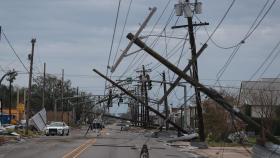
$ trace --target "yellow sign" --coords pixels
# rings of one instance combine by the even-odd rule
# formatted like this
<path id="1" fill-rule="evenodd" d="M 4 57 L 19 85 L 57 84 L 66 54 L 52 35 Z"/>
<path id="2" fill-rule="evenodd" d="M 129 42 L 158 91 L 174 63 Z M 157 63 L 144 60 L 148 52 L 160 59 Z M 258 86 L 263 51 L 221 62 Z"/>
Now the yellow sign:
<path id="1" fill-rule="evenodd" d="M 25 107 L 25 105 L 21 103 L 20 102 L 17 106 L 17 111 L 18 109 L 19 113 L 24 113 Z"/>

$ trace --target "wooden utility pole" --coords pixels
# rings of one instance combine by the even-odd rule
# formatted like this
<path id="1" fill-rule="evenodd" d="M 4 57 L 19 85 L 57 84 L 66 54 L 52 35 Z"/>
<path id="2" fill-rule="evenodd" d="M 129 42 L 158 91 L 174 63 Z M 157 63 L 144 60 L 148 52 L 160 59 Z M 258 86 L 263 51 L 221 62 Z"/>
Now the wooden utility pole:
<path id="1" fill-rule="evenodd" d="M 137 100 L 140 102 L 141 103 L 145 105 L 144 101 L 142 100 L 138 100 L 139 99 L 124 88 L 116 83 L 112 80 L 107 77 L 95 69 L 93 69 L 93 71 L 103 78 L 105 79 L 113 85 L 119 89 L 124 93 L 132 98 L 132 99 Z M 152 107 L 147 105 L 146 107 L 151 111 L 160 117 L 165 120 L 177 129 L 184 133 L 189 133 L 189 132 L 185 130 L 169 119 L 167 118 L 162 114 Z"/>
<path id="2" fill-rule="evenodd" d="M 145 122 L 146 122 L 145 126 L 146 128 L 149 127 L 149 120 L 150 122 L 149 113 L 149 109 L 147 108 L 148 104 L 148 98 L 147 83 L 147 79 L 146 74 L 147 76 L 146 72 L 145 67 L 146 66 L 142 65 L 143 76 L 142 77 L 142 81 L 144 92 L 145 104 L 144 108 L 145 106 L 144 116 L 145 114 Z"/>
<path id="3" fill-rule="evenodd" d="M 169 118 L 169 111 L 168 102 L 168 98 L 167 96 L 164 100 L 165 113 L 165 117 L 168 118 Z M 165 72 L 163 72 L 162 75 L 163 80 L 163 84 L 164 94 L 165 94 L 167 90 L 166 79 Z M 169 125 L 166 121 L 166 130 L 169 130 Z"/>
<path id="4" fill-rule="evenodd" d="M 156 11 L 156 7 L 154 7 L 150 9 L 150 13 L 149 14 L 141 25 L 137 32 L 136 32 L 135 36 L 138 37 L 143 30 L 145 28 L 149 21 L 152 17 L 153 15 Z M 132 46 L 133 44 L 133 42 L 131 41 L 124 50 L 121 55 L 117 60 L 113 66 L 111 68 L 111 72 L 113 73 L 118 65 L 119 65 L 121 61 L 127 54 L 127 53 Z"/>
<path id="5" fill-rule="evenodd" d="M 135 106 L 136 114 L 135 113 L 136 121 L 136 126 L 140 125 L 138 123 L 139 119 L 140 121 L 139 116 L 139 102 L 140 101 L 136 100 L 135 104 L 136 108 Z M 135 87 L 135 97 L 136 95 L 139 100 L 139 91 L 138 87 Z"/>
<path id="6" fill-rule="evenodd" d="M 64 115 L 63 117 L 64 113 L 64 103 L 63 99 L 64 95 L 64 69 L 62 69 L 62 73 L 61 88 L 61 101 L 62 115 L 62 119 L 60 120 L 64 121 Z"/>
<path id="7" fill-rule="evenodd" d="M 184 106 L 183 104 L 184 108 L 184 119 L 183 128 L 186 129 L 187 127 L 187 88 L 185 84 L 184 86 Z"/>
<path id="8" fill-rule="evenodd" d="M 43 80 L 43 87 L 42 100 L 42 110 L 45 106 L 45 95 L 46 81 L 46 63 L 44 63 L 44 67 Z"/>
<path id="9" fill-rule="evenodd" d="M 261 130 L 261 125 L 246 115 L 242 113 L 239 109 L 234 108 L 231 104 L 226 101 L 222 95 L 221 95 L 215 90 L 211 88 L 208 88 L 202 84 L 198 82 L 187 74 L 182 71 L 177 67 L 166 59 L 161 56 L 151 48 L 138 38 L 136 38 L 134 42 L 137 45 L 157 60 L 176 74 L 181 77 L 193 86 L 198 88 L 198 90 L 202 92 L 215 101 L 222 107 L 229 112 L 253 127 L 254 128 L 260 130 Z M 280 144 L 280 140 L 279 140 L 268 131 L 270 130 L 265 130 L 266 135 L 268 139 L 272 141 L 273 143 Z M 130 33 L 126 37 L 130 40 L 134 39 L 134 35 Z"/>
<path id="10" fill-rule="evenodd" d="M 191 66 L 195 63 L 193 62 L 196 61 L 196 60 L 202 53 L 207 47 L 209 45 L 205 44 L 204 44 L 197 53 L 195 57 L 196 58 L 193 58 L 189 61 L 187 66 L 184 68 L 183 72 L 186 73 L 187 73 L 187 71 L 191 70 Z M 168 96 L 172 91 L 179 83 L 182 78 L 183 77 L 178 76 L 177 78 L 172 85 L 170 85 L 169 89 L 167 91 L 164 95 L 159 101 L 159 104 L 162 104 L 165 98 L 169 97 Z"/>
<path id="11" fill-rule="evenodd" d="M 141 122 L 146 122 L 145 117 L 146 119 L 145 114 L 145 104 L 142 104 L 145 102 L 142 102 L 141 105 Z M 141 79 L 141 86 L 140 84 L 141 87 L 140 92 L 141 90 L 140 95 L 141 100 L 144 100 L 144 89 L 143 80 L 142 82 L 143 78 L 142 80 L 143 76 L 141 75 L 142 78 Z M 145 125 L 145 123 L 142 123 L 142 127 L 146 126 Z"/>
<path id="12" fill-rule="evenodd" d="M 31 41 L 32 45 L 31 55 L 30 53 L 28 57 L 30 61 L 29 81 L 28 92 L 28 98 L 26 108 L 26 127 L 25 131 L 26 135 L 28 135 L 29 119 L 30 115 L 29 117 L 30 112 L 31 96 L 32 80 L 33 64 L 34 52 L 34 48 L 36 41 L 36 40 L 34 37 Z"/>
<path id="13" fill-rule="evenodd" d="M 195 88 L 196 104 L 197 113 L 198 117 L 198 123 L 199 133 L 200 141 L 205 141 L 204 125 L 203 118 L 201 103 L 201 96 L 199 91 L 196 86 Z M 187 17 L 188 25 L 189 39 L 189 43 L 191 47 L 192 60 L 193 59 L 196 57 L 196 47 L 194 34 L 193 30 L 193 26 L 192 17 Z M 199 83 L 198 70 L 197 60 L 194 60 L 194 64 L 192 66 L 193 74 L 192 72 L 192 77 Z M 186 0 L 187 4 L 189 1 L 190 0 Z"/>

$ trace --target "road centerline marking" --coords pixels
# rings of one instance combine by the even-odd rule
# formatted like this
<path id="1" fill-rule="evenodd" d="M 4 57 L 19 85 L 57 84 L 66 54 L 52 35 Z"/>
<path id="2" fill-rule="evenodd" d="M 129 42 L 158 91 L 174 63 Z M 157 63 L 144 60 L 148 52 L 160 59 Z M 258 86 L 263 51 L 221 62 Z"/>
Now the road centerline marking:
<path id="1" fill-rule="evenodd" d="M 87 141 L 76 148 L 68 153 L 61 158 L 76 158 L 90 146 L 94 145 L 96 143 L 96 139 L 95 138 L 91 139 L 87 140 Z M 106 130 L 104 129 L 100 131 L 101 135 L 103 135 Z"/>

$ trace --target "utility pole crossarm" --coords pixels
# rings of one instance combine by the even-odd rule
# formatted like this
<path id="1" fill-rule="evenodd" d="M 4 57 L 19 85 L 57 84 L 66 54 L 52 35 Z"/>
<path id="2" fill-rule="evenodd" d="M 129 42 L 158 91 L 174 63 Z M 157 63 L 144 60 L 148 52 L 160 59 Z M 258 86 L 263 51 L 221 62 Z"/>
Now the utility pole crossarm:
<path id="1" fill-rule="evenodd" d="M 103 78 L 110 82 L 110 83 L 114 85 L 126 94 L 135 100 L 144 105 L 145 105 L 145 102 L 132 94 L 122 87 L 117 84 L 113 81 L 95 69 L 92 70 Z M 162 114 L 155 109 L 147 105 L 146 107 L 151 111 L 155 113 L 157 115 L 164 119 L 165 121 L 170 123 L 172 125 L 177 129 L 184 133 L 188 133 L 188 132 L 169 119 L 167 118 Z"/>
<path id="2" fill-rule="evenodd" d="M 171 29 L 183 28 L 188 27 L 190 26 L 188 25 L 181 25 L 179 26 L 172 26 Z M 197 23 L 191 25 L 193 26 L 203 26 L 208 25 L 210 24 L 206 22 L 204 23 Z"/>
<path id="3" fill-rule="evenodd" d="M 116 62 L 111 68 L 111 72 L 113 73 L 118 65 L 119 65 L 121 61 L 127 54 L 127 53 L 133 44 L 133 39 L 132 42 L 131 40 L 125 49 L 122 53 L 121 55 Z M 156 7 L 153 7 L 151 10 L 151 11 L 145 20 L 142 24 L 139 29 L 136 33 L 135 36 L 137 38 L 146 26 L 149 21 L 155 12 L 156 11 Z"/>
<path id="4" fill-rule="evenodd" d="M 239 110 L 238 109 L 234 109 L 232 105 L 225 100 L 216 90 L 208 88 L 203 85 L 195 80 L 191 77 L 182 71 L 177 67 L 161 56 L 151 48 L 148 46 L 138 38 L 133 42 L 157 60 L 168 68 L 179 76 L 180 76 L 189 83 L 200 91 L 202 92 L 215 101 L 224 108 L 224 109 L 238 117 L 238 118 L 251 125 L 256 129 L 260 129 L 261 131 L 261 125 L 256 122 L 246 115 L 244 114 Z M 280 141 L 275 137 L 267 130 L 265 130 L 265 132 L 269 140 L 273 142 L 273 143 L 280 144 Z M 127 36 L 128 39 L 131 40 L 135 37 L 130 32 Z"/>

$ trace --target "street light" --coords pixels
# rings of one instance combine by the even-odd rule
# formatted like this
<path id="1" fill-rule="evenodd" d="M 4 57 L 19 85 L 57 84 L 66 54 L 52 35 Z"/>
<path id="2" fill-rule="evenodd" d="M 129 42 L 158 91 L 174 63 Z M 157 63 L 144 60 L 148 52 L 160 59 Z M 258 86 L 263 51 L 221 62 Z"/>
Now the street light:
<path id="1" fill-rule="evenodd" d="M 12 118 L 11 115 L 12 117 L 11 113 L 12 101 L 12 84 L 15 79 L 16 79 L 17 73 L 17 71 L 16 73 L 14 69 L 11 74 L 10 72 L 9 76 L 8 74 L 9 78 L 7 78 L 7 81 L 9 81 L 9 91 L 10 95 L 9 100 L 9 112 L 10 122 Z"/>
<path id="2" fill-rule="evenodd" d="M 13 76 L 11 77 L 15 79 L 15 77 L 17 74 L 18 73 L 14 70 L 10 71 L 9 71 L 2 76 L 0 80 L 0 87 L 1 85 L 1 84 L 4 78 L 9 75 L 9 76 Z M 2 117 L 3 111 L 3 106 L 2 97 L 1 100 L 1 118 L 0 116 L 1 120 L 0 118 L 1 124 L 2 126 L 2 121 L 3 117 L 2 119 L 3 115 Z"/>

